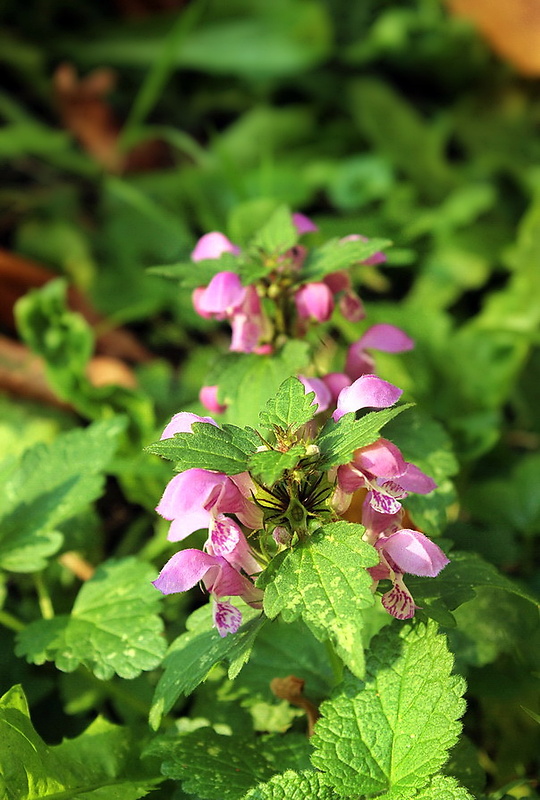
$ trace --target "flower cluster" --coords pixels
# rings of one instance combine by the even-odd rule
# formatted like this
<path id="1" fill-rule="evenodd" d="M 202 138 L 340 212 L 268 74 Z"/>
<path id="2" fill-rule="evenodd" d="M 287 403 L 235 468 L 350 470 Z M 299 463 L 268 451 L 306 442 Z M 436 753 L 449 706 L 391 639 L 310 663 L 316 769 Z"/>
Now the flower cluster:
<path id="1" fill-rule="evenodd" d="M 449 562 L 443 552 L 421 532 L 402 526 L 403 510 L 400 502 L 409 492 L 429 493 L 436 484 L 416 466 L 406 461 L 397 447 L 383 438 L 355 451 L 351 462 L 326 471 L 318 470 L 316 435 L 311 439 L 306 426 L 296 434 L 296 442 L 304 444 L 304 454 L 311 457 L 309 473 L 303 478 L 283 479 L 270 486 L 262 485 L 246 472 L 231 476 L 197 467 L 185 470 L 170 481 L 157 508 L 158 513 L 171 522 L 168 539 L 179 542 L 198 529 L 208 529 L 208 534 L 203 550 L 185 549 L 175 554 L 166 564 L 154 584 L 163 594 L 184 591 L 201 582 L 212 597 L 215 624 L 221 636 L 235 632 L 241 624 L 241 612 L 228 598 L 237 596 L 253 607 L 261 608 L 263 594 L 254 582 L 270 557 L 283 548 L 292 546 L 316 527 L 340 518 L 347 511 L 354 495 L 361 489 L 366 493 L 360 520 L 365 528 L 364 539 L 378 550 L 380 563 L 370 570 L 376 588 L 379 580 L 392 580 L 392 589 L 381 597 L 384 606 L 395 618 L 404 619 L 414 616 L 416 606 L 403 581 L 403 574 L 434 576 Z M 388 408 L 399 399 L 402 390 L 369 373 L 361 376 L 340 392 L 330 425 L 337 424 L 344 414 L 361 410 Z M 161 438 L 171 438 L 177 433 L 191 433 L 194 421 L 218 427 L 212 418 L 181 412 L 166 426 Z"/>

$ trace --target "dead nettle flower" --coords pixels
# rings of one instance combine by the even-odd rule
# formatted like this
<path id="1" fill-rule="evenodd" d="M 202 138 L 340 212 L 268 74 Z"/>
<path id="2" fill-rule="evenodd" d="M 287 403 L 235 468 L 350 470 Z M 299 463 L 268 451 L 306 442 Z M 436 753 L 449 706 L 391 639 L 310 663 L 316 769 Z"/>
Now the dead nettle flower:
<path id="1" fill-rule="evenodd" d="M 159 514 L 171 522 L 168 537 L 171 541 L 180 541 L 199 529 L 208 528 L 208 536 L 203 551 L 196 549 L 186 549 L 175 554 L 164 566 L 154 584 L 163 594 L 186 591 L 201 581 L 213 598 L 215 624 L 221 636 L 235 632 L 241 624 L 241 612 L 224 598 L 231 596 L 239 596 L 252 606 L 260 607 L 262 592 L 254 586 L 252 577 L 262 570 L 254 555 L 238 522 L 227 514 L 234 514 L 243 525 L 252 530 L 262 525 L 262 512 L 250 498 L 254 486 L 248 474 L 230 477 L 221 473 L 193 467 L 177 475 L 170 481 L 156 509 Z M 185 412 L 177 413 L 166 427 L 161 438 L 169 438 L 178 433 L 191 433 L 194 421 L 218 426 L 213 419 Z"/>
<path id="2" fill-rule="evenodd" d="M 403 512 L 401 508 L 393 514 L 386 514 L 374 509 L 366 496 L 362 512 L 362 523 L 365 527 L 364 540 L 373 545 L 379 553 L 380 561 L 378 565 L 368 570 L 374 581 L 374 590 L 380 580 L 391 580 L 392 589 L 381 596 L 382 604 L 389 613 L 398 619 L 408 619 L 413 617 L 417 608 L 413 598 L 404 581 L 404 574 L 428 577 L 436 577 L 449 562 L 444 552 L 432 541 L 420 531 L 402 527 Z"/>
<path id="3" fill-rule="evenodd" d="M 230 271 L 217 272 L 207 286 L 195 289 L 192 296 L 195 310 L 203 317 L 229 321 L 232 328 L 231 351 L 238 352 L 267 354 L 275 337 L 283 333 L 293 334 L 286 329 L 296 317 L 298 331 L 303 335 L 308 324 L 325 322 L 331 318 L 337 300 L 341 312 L 346 319 L 355 322 L 361 320 L 365 314 L 360 298 L 354 292 L 348 272 L 342 271 L 326 275 L 322 280 L 302 283 L 302 266 L 308 251 L 303 245 L 297 245 L 279 258 L 268 276 L 249 286 L 243 286 L 238 275 Z M 225 253 L 240 255 L 241 250 L 219 231 L 203 235 L 192 252 L 192 260 L 216 259 Z M 302 214 L 294 213 L 291 218 L 300 236 L 318 230 L 312 221 Z M 276 319 L 271 319 L 272 311 L 265 313 L 261 297 L 270 298 L 276 305 Z M 361 263 L 368 264 L 382 263 L 385 259 L 384 253 L 377 253 Z M 343 242 L 356 240 L 367 241 L 365 237 L 353 235 L 343 238 Z M 291 310 L 284 310 L 284 303 L 290 305 Z"/>

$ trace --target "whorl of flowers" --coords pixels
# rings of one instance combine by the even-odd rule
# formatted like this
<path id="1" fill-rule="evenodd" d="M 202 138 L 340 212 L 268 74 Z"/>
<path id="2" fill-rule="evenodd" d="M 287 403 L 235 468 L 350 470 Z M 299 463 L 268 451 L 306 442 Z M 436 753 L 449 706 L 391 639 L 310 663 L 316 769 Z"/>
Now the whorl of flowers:
<path id="1" fill-rule="evenodd" d="M 324 422 L 326 431 L 339 424 L 343 416 L 370 409 L 392 408 L 402 394 L 400 389 L 377 376 L 371 350 L 402 352 L 414 346 L 408 335 L 391 324 L 372 325 L 348 350 L 343 371 L 315 377 L 298 376 L 317 416 L 293 431 L 274 427 L 270 441 L 260 436 L 257 452 L 273 451 L 294 454 L 293 463 L 273 481 L 264 481 L 245 471 L 234 475 L 202 468 L 186 469 L 171 479 L 156 509 L 170 524 L 168 539 L 179 542 L 200 529 L 208 530 L 203 549 L 181 549 L 165 565 L 153 584 L 164 594 L 186 591 L 200 582 L 212 598 L 214 622 L 221 636 L 237 631 L 243 619 L 240 611 L 230 600 L 238 597 L 253 607 L 262 608 L 263 592 L 256 584 L 259 574 L 276 554 L 305 540 L 319 527 L 347 516 L 353 497 L 364 496 L 359 520 L 365 528 L 363 539 L 377 550 L 380 562 L 369 570 L 375 591 L 380 580 L 389 580 L 392 587 L 381 596 L 384 608 L 398 620 L 414 617 L 416 606 L 403 578 L 406 574 L 435 577 L 449 561 L 441 549 L 424 534 L 410 526 L 401 502 L 410 493 L 429 494 L 437 484 L 413 464 L 406 461 L 396 445 L 383 438 L 355 450 L 349 463 L 327 468 L 319 455 L 318 436 Z M 264 354 L 279 348 L 286 337 L 302 336 L 309 326 L 329 320 L 336 304 L 348 321 L 360 321 L 364 315 L 362 303 L 352 288 L 347 272 L 339 271 L 325 275 L 322 280 L 310 281 L 301 276 L 308 250 L 297 245 L 278 258 L 253 283 L 244 286 L 236 272 L 218 271 L 207 285 L 194 290 L 194 307 L 200 315 L 230 322 L 232 329 L 231 351 Z M 225 252 L 238 256 L 241 252 L 221 232 L 204 235 L 192 253 L 193 262 L 218 258 Z M 174 416 L 161 435 L 165 441 L 179 434 L 193 434 L 192 425 L 221 427 L 213 418 L 182 412 Z M 201 391 L 201 401 L 214 415 L 223 412 L 216 387 L 208 386 Z M 314 224 L 300 214 L 292 217 L 298 233 L 316 230 Z M 385 255 L 376 252 L 365 263 L 382 263 Z"/>

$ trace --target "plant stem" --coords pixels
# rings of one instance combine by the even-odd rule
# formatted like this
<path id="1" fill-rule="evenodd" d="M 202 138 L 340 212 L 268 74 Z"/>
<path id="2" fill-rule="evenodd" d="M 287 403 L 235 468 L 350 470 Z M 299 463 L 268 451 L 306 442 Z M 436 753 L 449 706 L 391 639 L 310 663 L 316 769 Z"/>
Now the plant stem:
<path id="1" fill-rule="evenodd" d="M 24 623 L 5 610 L 0 610 L 0 624 L 9 629 L 18 632 L 23 630 L 26 626 Z"/>
<path id="2" fill-rule="evenodd" d="M 327 652 L 334 677 L 335 686 L 337 685 L 343 680 L 343 662 L 337 654 L 330 640 L 325 640 L 325 647 Z"/>
<path id="3" fill-rule="evenodd" d="M 52 619 L 55 615 L 50 595 L 44 580 L 43 580 L 43 573 L 34 573 L 34 583 L 36 588 L 40 610 L 44 619 Z"/>

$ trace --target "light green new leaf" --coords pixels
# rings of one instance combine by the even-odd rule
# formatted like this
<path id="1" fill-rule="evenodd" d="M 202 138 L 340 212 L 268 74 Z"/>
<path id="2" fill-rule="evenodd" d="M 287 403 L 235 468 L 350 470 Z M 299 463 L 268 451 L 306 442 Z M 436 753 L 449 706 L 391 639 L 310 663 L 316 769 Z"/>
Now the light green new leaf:
<path id="1" fill-rule="evenodd" d="M 453 660 L 443 636 L 438 634 L 435 623 L 411 625 L 396 622 L 372 639 L 366 662 L 366 675 L 364 683 L 350 676 L 336 691 L 333 698 L 323 703 L 313 742 L 316 749 L 312 759 L 315 766 L 325 771 L 327 781 L 339 792 L 347 796 L 387 792 L 387 800 L 414 797 L 413 792 L 423 787 L 445 762 L 448 749 L 455 744 L 461 727 L 458 720 L 466 707 L 461 696 L 465 687 L 463 678 L 452 674 Z"/>
<path id="2" fill-rule="evenodd" d="M 343 660 L 353 673 L 359 676 L 363 675 L 364 657 L 362 638 L 363 621 L 361 612 L 373 604 L 372 579 L 365 569 L 378 563 L 378 557 L 374 548 L 362 541 L 363 527 L 351 523 L 339 522 L 325 526 L 295 548 L 285 552 L 276 558 L 258 580 L 258 584 L 265 589 L 264 610 L 271 619 L 281 613 L 284 620 L 289 622 L 301 616 L 316 637 L 321 641 L 330 640 Z"/>
<path id="3" fill-rule="evenodd" d="M 60 746 L 48 747 L 34 729 L 30 719 L 26 699 L 21 687 L 15 686 L 0 699 L 0 796 L 10 800 L 39 800 L 43 798 L 84 798 L 88 800 L 138 800 L 164 779 L 149 769 L 145 770 L 140 763 L 140 744 L 141 732 L 118 727 L 98 717 L 77 739 L 65 740 Z"/>
<path id="4" fill-rule="evenodd" d="M 255 639 L 264 621 L 259 613 L 248 607 L 241 607 L 244 623 L 237 633 L 222 638 L 212 624 L 210 605 L 206 605 L 192 614 L 187 622 L 188 630 L 172 643 L 163 662 L 164 672 L 157 685 L 150 714 L 150 723 L 154 730 L 158 728 L 163 715 L 169 711 L 181 695 L 189 695 L 207 676 L 212 667 L 223 660 L 230 661 L 229 677 L 234 678 L 240 671 L 245 662 L 249 657 Z"/>
<path id="5" fill-rule="evenodd" d="M 126 421 L 121 416 L 111 420 L 95 423 L 87 428 L 62 433 L 50 444 L 39 444 L 27 450 L 23 456 L 19 467 L 11 473 L 3 488 L 3 508 L 0 517 L 0 565 L 6 569 L 19 572 L 30 572 L 46 567 L 46 557 L 56 553 L 62 543 L 62 537 L 56 528 L 82 511 L 101 494 L 104 480 L 103 472 L 114 454 Z"/>
<path id="6" fill-rule="evenodd" d="M 309 800 L 339 800 L 339 796 L 329 787 L 324 785 L 321 773 L 308 770 L 297 772 L 288 770 L 282 774 L 276 775 L 267 782 L 256 787 L 247 793 L 242 800 Z"/>
<path id="7" fill-rule="evenodd" d="M 249 471 L 255 478 L 268 486 L 270 486 L 280 479 L 284 472 L 294 468 L 305 454 L 305 446 L 301 444 L 297 444 L 292 446 L 288 451 L 282 452 L 275 450 L 266 450 L 254 453 L 249 460 L 248 467 Z"/>
<path id="8" fill-rule="evenodd" d="M 150 565 L 131 557 L 122 560 L 106 562 L 96 570 L 94 576 L 83 585 L 77 597 L 71 614 L 35 621 L 18 634 L 16 652 L 32 663 L 41 664 L 49 660 L 55 661 L 57 668 L 65 672 L 73 672 L 81 663 L 93 672 L 100 680 L 109 680 L 115 673 L 127 680 L 136 677 L 141 671 L 155 668 L 162 660 L 165 650 L 165 641 L 162 635 L 162 622 L 158 614 L 161 596 L 150 583 L 156 573 Z"/>
<path id="9" fill-rule="evenodd" d="M 250 245 L 250 249 L 254 248 L 259 249 L 268 254 L 277 255 L 284 253 L 296 244 L 298 240 L 298 233 L 292 221 L 292 216 L 290 210 L 285 206 L 279 206 L 272 214 L 266 223 L 255 235 Z"/>
<path id="10" fill-rule="evenodd" d="M 329 420 L 316 441 L 320 449 L 322 461 L 319 468 L 323 470 L 349 462 L 355 450 L 373 443 L 379 438 L 381 428 L 403 411 L 411 407 L 409 403 L 401 406 L 368 413 L 357 421 L 353 413 L 346 414 L 336 422 Z"/>
<path id="11" fill-rule="evenodd" d="M 392 244 L 389 240 L 379 239 L 372 239 L 367 242 L 357 241 L 348 241 L 344 242 L 337 239 L 331 239 L 319 248 L 314 248 L 308 256 L 303 266 L 301 275 L 304 282 L 313 281 L 319 281 L 326 275 L 338 271 L 348 269 L 355 264 L 361 263 L 372 256 L 377 252 L 386 248 Z"/>
<path id="12" fill-rule="evenodd" d="M 150 748 L 149 753 L 163 758 L 162 772 L 166 777 L 182 781 L 184 791 L 195 794 L 202 800 L 240 800 L 249 789 L 270 778 L 278 771 L 289 768 L 302 769 L 309 768 L 310 744 L 306 737 L 300 734 L 270 735 L 257 738 L 252 735 L 219 735 L 209 726 L 171 739 L 163 739 Z"/>
<path id="13" fill-rule="evenodd" d="M 178 433 L 173 436 L 150 445 L 145 450 L 174 461 L 176 471 L 182 471 L 193 468 L 201 468 L 232 475 L 246 471 L 250 456 L 261 442 L 255 431 L 225 424 L 221 427 L 202 422 L 195 422 L 192 426 L 192 432 Z"/>
<path id="14" fill-rule="evenodd" d="M 317 405 L 312 405 L 314 396 L 313 392 L 306 393 L 305 387 L 298 378 L 292 376 L 281 384 L 276 395 L 269 400 L 259 415 L 261 425 L 267 429 L 278 427 L 293 433 L 303 425 L 311 420 L 317 411 Z"/>

